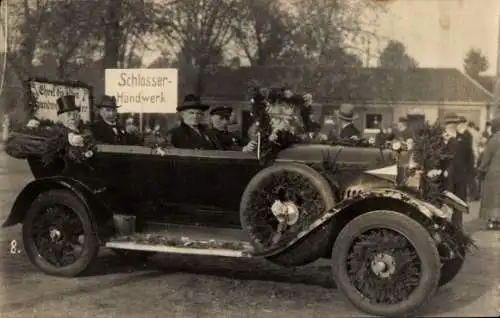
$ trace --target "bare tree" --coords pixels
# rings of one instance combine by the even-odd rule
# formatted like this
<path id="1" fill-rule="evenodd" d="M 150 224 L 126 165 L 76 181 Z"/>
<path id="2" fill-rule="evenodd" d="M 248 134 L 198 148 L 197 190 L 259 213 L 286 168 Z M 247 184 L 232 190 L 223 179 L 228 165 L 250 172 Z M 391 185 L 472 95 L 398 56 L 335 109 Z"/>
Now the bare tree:
<path id="1" fill-rule="evenodd" d="M 235 30 L 235 42 L 249 60 L 252 65 L 257 65 L 262 66 L 269 62 L 273 63 L 285 52 L 290 48 L 293 43 L 293 38 L 296 27 L 293 16 L 286 10 L 284 10 L 279 2 L 271 0 L 262 0 L 258 1 L 250 0 L 241 0 L 242 16 L 235 21 L 234 32 Z"/>
<path id="2" fill-rule="evenodd" d="M 52 4 L 57 0 L 23 0 L 10 3 L 8 10 L 10 10 L 9 19 L 10 26 L 9 31 L 9 44 L 7 50 L 7 55 L 9 64 L 15 72 L 19 80 L 23 80 L 32 75 L 33 61 L 34 60 L 41 28 L 48 22 L 48 18 L 50 14 Z"/>
<path id="3" fill-rule="evenodd" d="M 48 16 L 48 22 L 40 29 L 39 46 L 43 54 L 53 55 L 57 62 L 57 70 L 56 74 L 59 79 L 66 79 L 72 74 L 69 69 L 71 62 L 83 56 L 93 55 L 101 43 L 95 40 L 97 30 L 99 30 L 99 25 L 93 22 L 95 17 L 102 11 L 103 7 L 100 2 L 96 1 L 62 0 L 54 3 Z"/>
<path id="4" fill-rule="evenodd" d="M 239 2 L 235 0 L 184 0 L 171 4 L 163 6 L 157 23 L 163 39 L 179 57 L 184 71 L 190 69 L 196 71 L 194 92 L 201 95 L 204 91 L 205 77 L 211 67 L 220 63 L 224 49 L 231 40 L 233 35 L 231 26 L 241 13 Z"/>

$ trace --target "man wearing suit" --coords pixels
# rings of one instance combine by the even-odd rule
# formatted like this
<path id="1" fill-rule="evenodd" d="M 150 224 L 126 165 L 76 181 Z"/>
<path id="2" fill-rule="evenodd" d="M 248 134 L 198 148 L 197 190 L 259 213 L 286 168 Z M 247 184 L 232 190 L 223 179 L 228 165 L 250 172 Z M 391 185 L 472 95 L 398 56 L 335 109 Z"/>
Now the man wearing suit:
<path id="1" fill-rule="evenodd" d="M 467 187 L 470 177 L 466 172 L 469 168 L 470 163 L 470 159 L 465 152 L 467 141 L 464 137 L 459 134 L 457 130 L 457 126 L 461 120 L 455 113 L 450 113 L 445 115 L 444 119 L 445 125 L 445 137 L 446 147 L 445 151 L 449 158 L 444 164 L 445 176 L 445 189 L 453 193 L 461 199 L 467 202 Z M 458 210 L 453 215 L 452 222 L 460 227 L 463 226 L 463 216 Z"/>
<path id="2" fill-rule="evenodd" d="M 354 120 L 358 118 L 358 115 L 354 113 L 354 106 L 350 104 L 342 104 L 339 111 L 340 129 L 340 139 L 352 139 L 356 140 L 361 138 L 361 133 L 358 129 L 353 123 Z"/>
<path id="3" fill-rule="evenodd" d="M 140 138 L 133 138 L 136 136 L 129 135 L 121 125 L 117 122 L 117 108 L 119 107 L 116 103 L 116 98 L 113 96 L 104 95 L 101 101 L 97 106 L 99 115 L 100 118 L 94 123 L 92 129 L 94 137 L 97 142 L 107 144 L 116 144 L 120 145 L 131 144 L 141 144 Z"/>
<path id="4" fill-rule="evenodd" d="M 202 119 L 209 107 L 208 105 L 201 103 L 200 97 L 192 94 L 185 95 L 184 103 L 176 108 L 181 118 L 181 122 L 179 126 L 172 129 L 169 133 L 171 137 L 171 142 L 174 147 L 189 149 L 223 149 L 217 140 L 217 139 L 210 130 L 201 123 Z"/>

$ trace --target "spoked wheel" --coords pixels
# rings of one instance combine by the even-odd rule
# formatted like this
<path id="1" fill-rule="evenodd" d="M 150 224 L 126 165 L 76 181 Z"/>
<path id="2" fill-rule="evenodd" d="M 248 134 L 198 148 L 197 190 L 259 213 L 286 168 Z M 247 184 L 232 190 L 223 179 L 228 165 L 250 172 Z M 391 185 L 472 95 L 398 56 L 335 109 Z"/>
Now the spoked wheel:
<path id="1" fill-rule="evenodd" d="M 436 245 L 426 229 L 413 219 L 400 213 L 388 211 L 374 211 L 359 216 L 346 225 L 337 238 L 333 247 L 332 258 L 333 264 L 332 268 L 334 278 L 338 287 L 355 306 L 367 313 L 377 315 L 394 317 L 412 314 L 422 306 L 435 294 L 440 276 L 440 259 Z"/>
<path id="2" fill-rule="evenodd" d="M 53 190 L 41 194 L 32 204 L 23 223 L 23 241 L 25 250 L 31 262 L 47 274 L 59 276 L 77 276 L 86 270 L 97 254 L 99 249 L 98 239 L 92 228 L 91 222 L 84 204 L 68 190 Z"/>

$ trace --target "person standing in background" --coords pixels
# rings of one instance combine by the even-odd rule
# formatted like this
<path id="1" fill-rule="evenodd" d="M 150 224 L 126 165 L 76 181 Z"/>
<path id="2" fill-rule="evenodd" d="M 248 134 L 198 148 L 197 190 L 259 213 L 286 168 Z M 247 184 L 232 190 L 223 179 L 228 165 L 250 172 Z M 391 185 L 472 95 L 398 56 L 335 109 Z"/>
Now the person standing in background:
<path id="1" fill-rule="evenodd" d="M 479 164 L 478 168 L 480 179 L 483 183 L 482 187 L 483 191 L 481 198 L 479 217 L 487 222 L 487 227 L 490 229 L 498 228 L 500 224 L 500 193 L 498 190 L 500 183 L 500 118 L 495 118 L 491 123 L 492 134 L 486 145 L 481 162 Z"/>
<path id="2" fill-rule="evenodd" d="M 2 136 L 2 141 L 5 142 L 8 138 L 10 130 L 10 119 L 8 114 L 6 114 L 5 113 L 3 122 L 2 127 L 3 127 Z"/>
<path id="3" fill-rule="evenodd" d="M 454 113 L 449 113 L 444 116 L 445 129 L 443 138 L 446 144 L 445 153 L 449 159 L 444 162 L 445 189 L 451 192 L 464 201 L 467 201 L 467 185 L 470 179 L 469 162 L 470 158 L 466 158 L 462 153 L 465 143 L 462 136 L 461 137 L 457 130 L 457 126 L 462 120 Z M 461 212 L 457 211 L 453 214 L 452 223 L 459 227 L 463 227 L 463 216 Z"/>
<path id="4" fill-rule="evenodd" d="M 470 196 L 471 200 L 475 201 L 479 200 L 480 193 L 479 188 L 477 169 L 476 169 L 479 163 L 479 152 L 481 139 L 481 135 L 477 126 L 473 123 L 469 121 L 467 129 L 472 137 L 473 166 L 474 170 L 470 185 Z"/>
<path id="5" fill-rule="evenodd" d="M 472 198 L 475 194 L 470 190 L 475 190 L 474 185 L 476 173 L 475 172 L 474 158 L 473 147 L 473 138 L 470 132 L 468 131 L 467 120 L 465 117 L 461 116 L 458 123 L 456 128 L 457 132 L 458 149 L 457 155 L 461 157 L 463 161 L 464 175 L 466 177 L 467 191 L 468 196 L 466 197 Z"/>

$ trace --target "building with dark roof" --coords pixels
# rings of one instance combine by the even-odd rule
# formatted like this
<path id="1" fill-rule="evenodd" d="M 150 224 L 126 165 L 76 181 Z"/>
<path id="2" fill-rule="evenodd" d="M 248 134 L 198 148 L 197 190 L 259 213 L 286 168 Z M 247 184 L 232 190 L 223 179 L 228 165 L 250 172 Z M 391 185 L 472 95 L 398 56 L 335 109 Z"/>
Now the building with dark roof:
<path id="1" fill-rule="evenodd" d="M 469 119 L 482 129 L 488 118 L 488 107 L 493 95 L 479 83 L 457 69 L 449 68 L 421 68 L 406 70 L 396 70 L 376 68 L 368 68 L 353 70 L 346 70 L 323 67 L 319 69 L 311 67 L 248 67 L 235 70 L 223 69 L 210 76 L 205 92 L 205 99 L 212 104 L 228 104 L 245 110 L 249 109 L 247 93 L 250 81 L 256 81 L 265 86 L 278 86 L 286 83 L 299 91 L 312 93 L 322 121 L 331 122 L 335 116 L 336 109 L 344 102 L 355 104 L 359 115 L 356 124 L 367 133 L 373 133 L 376 124 L 391 125 L 401 117 L 411 114 L 418 114 L 430 122 L 442 119 L 445 112 L 454 112 Z"/>

